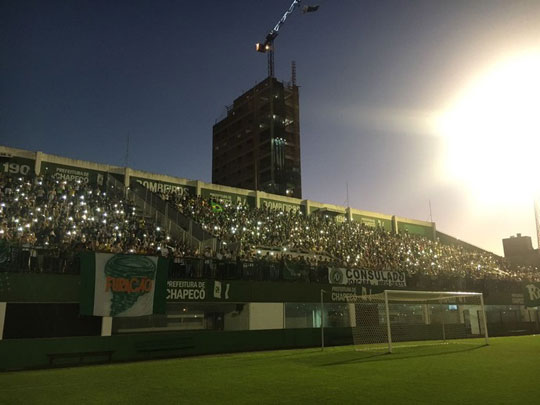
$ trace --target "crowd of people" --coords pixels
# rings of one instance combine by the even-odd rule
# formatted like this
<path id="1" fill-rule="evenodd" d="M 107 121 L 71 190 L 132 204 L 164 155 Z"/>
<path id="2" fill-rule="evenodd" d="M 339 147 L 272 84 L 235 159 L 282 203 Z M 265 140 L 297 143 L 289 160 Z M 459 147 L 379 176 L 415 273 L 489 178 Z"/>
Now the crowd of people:
<path id="1" fill-rule="evenodd" d="M 346 267 L 379 270 L 397 270 L 406 272 L 408 276 L 449 277 L 503 279 L 540 281 L 540 270 L 534 267 L 514 266 L 503 258 L 481 250 L 472 250 L 404 232 L 398 233 L 348 220 L 339 221 L 326 214 L 305 215 L 300 211 L 285 211 L 268 208 L 256 208 L 221 200 L 211 200 L 196 196 L 171 193 L 160 195 L 174 205 L 180 213 L 198 223 L 220 241 L 219 248 L 214 251 L 191 248 L 188 243 L 172 238 L 162 229 L 137 212 L 137 208 L 124 198 L 123 191 L 91 184 L 80 179 L 67 180 L 46 176 L 17 176 L 0 173 L 0 251 L 6 252 L 6 245 L 23 247 L 30 261 L 39 268 L 47 255 L 72 256 L 83 250 L 119 253 L 132 253 L 169 256 L 176 264 L 188 257 L 250 263 L 281 263 L 280 268 L 292 274 L 306 268 Z M 0 254 L 0 263 L 5 259 L 5 254 Z"/>
<path id="2" fill-rule="evenodd" d="M 540 280 L 540 269 L 534 267 L 514 266 L 503 258 L 485 251 L 467 249 L 459 245 L 444 244 L 439 241 L 403 232 L 399 234 L 353 221 L 339 221 L 328 215 L 316 213 L 308 216 L 299 211 L 283 211 L 266 208 L 254 208 L 221 200 L 217 201 L 205 199 L 198 196 L 164 194 L 163 198 L 173 202 L 179 211 L 199 223 L 216 237 L 237 247 L 240 255 L 248 261 L 262 253 L 270 260 L 300 261 L 315 266 L 322 262 L 327 266 L 362 268 L 377 270 L 403 270 L 410 276 L 419 275 L 437 277 L 443 276 L 464 277 L 478 279 L 482 278 L 524 280 Z"/>
<path id="3" fill-rule="evenodd" d="M 137 214 L 136 207 L 124 199 L 121 192 L 90 184 L 80 179 L 72 180 L 62 180 L 49 176 L 21 177 L 3 174 L 0 177 L 0 242 L 5 260 L 7 246 L 20 248 L 17 254 L 22 254 L 35 267 L 42 267 L 49 256 L 64 257 L 63 265 L 78 252 L 85 250 L 119 253 L 160 254 L 160 250 L 183 249 L 183 254 L 190 254 L 183 243 L 173 240 L 159 227 Z"/>

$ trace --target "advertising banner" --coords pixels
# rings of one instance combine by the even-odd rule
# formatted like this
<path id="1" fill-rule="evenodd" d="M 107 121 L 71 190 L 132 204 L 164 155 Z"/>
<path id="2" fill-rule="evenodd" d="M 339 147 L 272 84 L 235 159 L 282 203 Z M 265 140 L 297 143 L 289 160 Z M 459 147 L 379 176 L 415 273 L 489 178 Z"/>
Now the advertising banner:
<path id="1" fill-rule="evenodd" d="M 530 307 L 535 307 L 540 306 L 540 283 L 527 283 L 525 285 L 524 298 L 525 306 Z"/>
<path id="2" fill-rule="evenodd" d="M 211 301 L 228 301 L 230 297 L 229 293 L 231 284 L 225 281 L 211 280 L 169 280 L 167 283 L 167 301 L 176 302 Z"/>
<path id="3" fill-rule="evenodd" d="M 166 297 L 167 267 L 168 263 L 166 259 L 150 256 L 101 253 L 88 253 L 81 256 L 81 291 L 80 312 L 84 315 L 89 315 L 115 317 L 129 317 L 144 316 L 159 313 L 165 313 Z"/>
<path id="4" fill-rule="evenodd" d="M 384 291 L 385 286 L 363 285 L 339 285 L 329 286 L 326 284 L 302 283 L 265 282 L 234 280 L 167 280 L 167 302 L 234 302 L 238 303 L 251 302 L 320 302 L 321 289 L 324 293 L 324 301 L 345 303 L 352 296 L 375 294 Z"/>
<path id="5" fill-rule="evenodd" d="M 374 228 L 382 228 L 389 232 L 393 231 L 392 230 L 392 223 L 391 219 L 372 217 L 361 214 L 357 214 L 353 212 L 352 215 L 353 220 L 355 221 Z"/>
<path id="6" fill-rule="evenodd" d="M 287 212 L 299 212 L 303 213 L 305 208 L 299 203 L 297 204 L 275 200 L 265 198 L 261 198 L 260 203 L 262 208 L 267 208 L 273 210 Z"/>
<path id="7" fill-rule="evenodd" d="M 220 191 L 212 190 L 214 189 L 201 188 L 201 197 L 208 199 L 212 199 L 216 202 L 220 203 L 221 202 L 232 204 L 241 204 L 246 205 L 252 208 L 256 207 L 255 206 L 255 197 L 230 192 Z"/>
<path id="8" fill-rule="evenodd" d="M 21 175 L 25 176 L 34 174 L 35 160 L 17 157 L 0 156 L 0 172 L 7 173 L 17 175 Z"/>
<path id="9" fill-rule="evenodd" d="M 379 270 L 348 269 L 342 268 L 329 268 L 329 280 L 330 284 L 355 285 L 370 285 L 396 287 L 406 287 L 406 278 L 405 273 L 396 271 Z"/>
<path id="10" fill-rule="evenodd" d="M 349 285 L 335 286 L 331 286 L 329 289 L 325 290 L 326 294 L 325 299 L 330 302 L 348 302 L 356 297 L 382 293 L 386 289 L 382 286 L 364 286 L 351 284 Z"/>
<path id="11" fill-rule="evenodd" d="M 41 175 L 49 175 L 60 181 L 78 181 L 84 184 L 103 185 L 106 173 L 94 170 L 79 167 L 62 165 L 43 161 L 41 165 Z"/>
<path id="12" fill-rule="evenodd" d="M 161 193 L 175 193 L 181 196 L 190 195 L 196 195 L 196 188 L 191 186 L 179 184 L 165 182 L 142 178 L 134 177 L 133 176 L 129 179 L 133 182 L 140 184 L 152 192 Z"/>

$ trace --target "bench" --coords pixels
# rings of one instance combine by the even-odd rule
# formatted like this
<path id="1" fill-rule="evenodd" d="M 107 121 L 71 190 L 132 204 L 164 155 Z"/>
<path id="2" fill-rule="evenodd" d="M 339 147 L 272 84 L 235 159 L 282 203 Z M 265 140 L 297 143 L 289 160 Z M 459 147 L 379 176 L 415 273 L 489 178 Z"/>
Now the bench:
<path id="1" fill-rule="evenodd" d="M 85 358 L 93 357 L 97 357 L 106 358 L 109 363 L 110 363 L 112 359 L 112 355 L 114 351 L 88 351 L 86 352 L 75 352 L 55 353 L 51 353 L 47 354 L 49 361 L 49 366 L 54 366 L 54 359 L 70 359 L 74 358 L 79 360 L 76 364 L 82 364 Z"/>
<path id="2" fill-rule="evenodd" d="M 148 341 L 140 342 L 136 344 L 136 350 L 139 352 L 145 352 L 149 353 L 156 352 L 164 352 L 191 349 L 195 347 L 193 343 L 192 339 L 174 339 L 176 340 L 152 341 Z"/>

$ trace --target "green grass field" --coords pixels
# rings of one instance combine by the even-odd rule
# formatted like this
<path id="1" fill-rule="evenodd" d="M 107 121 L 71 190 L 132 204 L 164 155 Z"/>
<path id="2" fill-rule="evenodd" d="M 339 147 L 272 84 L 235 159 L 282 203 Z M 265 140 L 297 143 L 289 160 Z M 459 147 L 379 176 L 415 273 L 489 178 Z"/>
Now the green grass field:
<path id="1" fill-rule="evenodd" d="M 401 348 L 391 355 L 374 352 L 358 352 L 349 347 L 326 348 L 324 352 L 317 349 L 289 350 L 174 359 L 72 368 L 4 373 L 0 374 L 0 404 L 34 404 L 111 403 L 149 404 L 160 403 L 213 404 L 355 404 L 359 403 L 428 404 L 529 404 L 540 403 L 540 336 L 490 338 L 490 346 L 480 346 L 451 344 L 440 346 L 413 347 Z"/>

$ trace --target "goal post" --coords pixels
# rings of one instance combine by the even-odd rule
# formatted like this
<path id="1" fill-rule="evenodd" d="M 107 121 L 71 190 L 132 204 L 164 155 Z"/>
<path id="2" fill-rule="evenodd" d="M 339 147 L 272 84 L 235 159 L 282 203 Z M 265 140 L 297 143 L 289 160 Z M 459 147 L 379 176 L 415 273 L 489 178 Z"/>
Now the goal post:
<path id="1" fill-rule="evenodd" d="M 349 295 L 347 300 L 351 306 L 350 310 L 354 312 L 352 330 L 353 343 L 358 350 L 384 350 L 391 353 L 395 347 L 417 345 L 424 345 L 446 343 L 469 343 L 478 344 L 480 338 L 482 344 L 489 345 L 484 303 L 482 293 L 471 292 L 412 291 L 400 290 L 386 290 L 382 293 L 367 295 Z"/>

